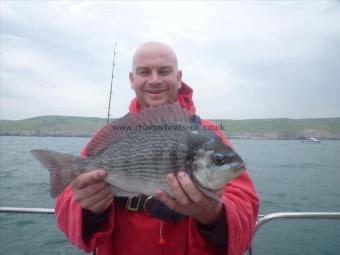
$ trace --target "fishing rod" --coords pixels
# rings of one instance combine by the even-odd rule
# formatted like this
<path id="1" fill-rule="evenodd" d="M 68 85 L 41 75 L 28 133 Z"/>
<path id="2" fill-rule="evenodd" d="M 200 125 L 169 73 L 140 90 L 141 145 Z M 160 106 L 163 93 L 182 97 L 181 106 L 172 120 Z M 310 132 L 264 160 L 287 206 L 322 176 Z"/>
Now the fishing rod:
<path id="1" fill-rule="evenodd" d="M 110 88 L 109 101 L 108 110 L 107 119 L 107 123 L 109 123 L 110 116 L 111 100 L 112 92 L 113 94 L 112 90 L 114 75 L 115 60 L 116 52 L 116 47 L 117 43 L 115 41 L 114 46 L 113 63 L 112 68 L 112 72 Z"/>

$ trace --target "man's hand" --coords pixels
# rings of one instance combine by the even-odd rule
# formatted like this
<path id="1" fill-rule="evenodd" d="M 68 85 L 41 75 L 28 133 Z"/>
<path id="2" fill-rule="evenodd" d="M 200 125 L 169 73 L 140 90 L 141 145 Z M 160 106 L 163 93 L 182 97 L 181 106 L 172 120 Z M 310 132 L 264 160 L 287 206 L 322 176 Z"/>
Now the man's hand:
<path id="1" fill-rule="evenodd" d="M 175 211 L 184 215 L 191 217 L 195 219 L 202 224 L 207 225 L 215 223 L 222 216 L 223 212 L 223 204 L 212 199 L 208 197 L 199 191 L 195 186 L 190 178 L 186 173 L 181 171 L 175 176 L 174 174 L 170 174 L 167 176 L 167 180 L 173 193 L 175 197 L 174 199 L 172 198 L 162 191 L 157 191 L 156 195 L 166 206 Z"/>
<path id="2" fill-rule="evenodd" d="M 99 214 L 105 211 L 109 207 L 113 200 L 114 194 L 113 194 L 109 184 L 104 181 L 107 174 L 105 170 L 97 170 L 81 174 L 75 178 L 71 184 L 71 187 L 73 191 L 73 198 L 79 203 L 81 207 L 90 211 L 94 213 Z"/>

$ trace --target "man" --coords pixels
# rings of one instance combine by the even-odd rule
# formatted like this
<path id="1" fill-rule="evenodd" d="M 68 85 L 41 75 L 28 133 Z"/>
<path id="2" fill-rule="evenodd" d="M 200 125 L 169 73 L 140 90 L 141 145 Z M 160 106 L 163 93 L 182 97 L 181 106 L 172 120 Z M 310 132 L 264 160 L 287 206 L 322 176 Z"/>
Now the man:
<path id="1" fill-rule="evenodd" d="M 252 183 L 246 171 L 230 182 L 220 193 L 223 203 L 215 201 L 198 191 L 189 176 L 182 171 L 176 175 L 168 174 L 167 179 L 175 197 L 170 197 L 161 190 L 155 191 L 155 196 L 167 207 L 185 217 L 175 222 L 160 219 L 149 215 L 142 211 L 132 211 L 121 201 L 114 196 L 109 185 L 105 182 L 106 172 L 102 170 L 81 174 L 72 183 L 56 200 L 56 213 L 59 226 L 69 239 L 73 243 L 87 252 L 96 248 L 97 254 L 117 254 L 223 254 L 234 255 L 243 254 L 248 247 L 252 239 L 259 206 L 259 201 Z M 178 101 L 191 115 L 195 115 L 195 107 L 192 100 L 192 89 L 182 81 L 182 73 L 178 68 L 176 55 L 170 47 L 158 42 L 150 42 L 142 45 L 136 52 L 133 58 L 132 71 L 129 75 L 132 88 L 137 96 L 131 103 L 129 109 L 131 114 L 138 114 L 144 107 L 157 106 Z M 199 120 L 201 126 L 214 126 L 214 124 L 206 120 Z M 230 146 L 232 146 L 219 130 L 215 132 Z M 83 157 L 87 155 L 86 147 L 82 152 Z"/>

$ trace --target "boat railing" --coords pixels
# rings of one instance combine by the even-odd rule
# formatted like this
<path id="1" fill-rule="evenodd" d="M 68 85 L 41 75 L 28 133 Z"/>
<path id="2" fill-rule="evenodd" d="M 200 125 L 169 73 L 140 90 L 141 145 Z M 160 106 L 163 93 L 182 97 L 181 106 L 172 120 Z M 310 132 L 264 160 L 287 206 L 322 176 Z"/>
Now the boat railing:
<path id="1" fill-rule="evenodd" d="M 258 220 L 256 224 L 255 231 L 255 235 L 260 228 L 267 223 L 276 220 L 298 220 L 296 219 L 303 220 L 340 220 L 340 212 L 275 212 L 277 213 L 272 213 L 265 215 L 259 215 Z M 248 251 L 248 255 L 252 255 L 254 254 L 253 249 L 253 244 L 252 244 Z"/>
<path id="2" fill-rule="evenodd" d="M 297 220 L 295 219 L 304 220 L 308 220 L 312 219 L 317 220 L 340 220 L 340 212 L 275 212 L 277 213 L 272 213 L 264 215 L 259 215 L 258 220 L 256 224 L 255 231 L 255 235 L 259 229 L 264 225 L 275 220 Z M 7 213 L 30 214 L 53 214 L 55 213 L 54 209 L 50 208 L 31 208 L 9 207 L 0 207 L 0 213 Z M 248 251 L 248 255 L 253 255 L 253 243 Z"/>
<path id="3" fill-rule="evenodd" d="M 27 214 L 54 214 L 55 212 L 55 210 L 51 208 L 30 208 L 12 207 L 0 207 L 0 213 L 10 213 Z"/>

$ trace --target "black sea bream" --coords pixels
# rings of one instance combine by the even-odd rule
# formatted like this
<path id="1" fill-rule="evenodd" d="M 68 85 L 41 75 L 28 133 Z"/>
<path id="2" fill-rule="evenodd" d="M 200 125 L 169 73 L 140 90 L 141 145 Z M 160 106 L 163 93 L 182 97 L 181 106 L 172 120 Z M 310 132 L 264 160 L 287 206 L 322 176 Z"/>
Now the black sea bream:
<path id="1" fill-rule="evenodd" d="M 50 176 L 51 196 L 56 198 L 75 177 L 82 173 L 98 169 L 105 169 L 108 173 L 106 181 L 111 184 L 116 195 L 131 195 L 139 193 L 152 196 L 159 188 L 172 196 L 172 193 L 166 180 L 167 174 L 184 170 L 190 175 L 197 188 L 209 196 L 216 198 L 214 191 L 221 189 L 226 184 L 245 170 L 245 166 L 239 155 L 230 148 L 213 132 L 191 122 L 188 112 L 177 103 L 155 107 L 150 107 L 145 109 L 137 116 L 130 114 L 107 125 L 96 133 L 86 148 L 88 154 L 87 158 L 46 150 L 31 150 L 32 154 L 49 170 Z"/>

